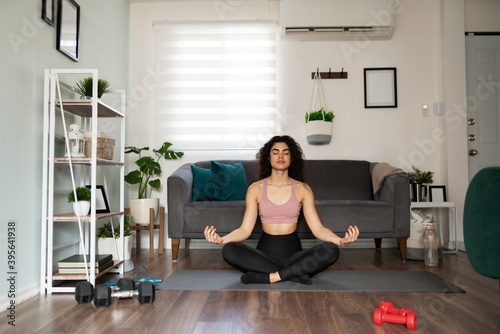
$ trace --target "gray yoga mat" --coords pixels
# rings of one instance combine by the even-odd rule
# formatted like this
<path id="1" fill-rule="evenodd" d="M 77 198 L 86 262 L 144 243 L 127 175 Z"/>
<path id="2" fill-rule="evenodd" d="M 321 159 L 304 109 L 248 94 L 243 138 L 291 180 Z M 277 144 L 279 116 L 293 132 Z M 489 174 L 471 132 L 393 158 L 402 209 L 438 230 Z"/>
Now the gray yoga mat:
<path id="1" fill-rule="evenodd" d="M 464 290 L 430 272 L 404 271 L 325 271 L 312 278 L 313 285 L 306 285 L 288 281 L 271 284 L 243 284 L 240 280 L 241 273 L 235 270 L 177 270 L 159 285 L 159 289 L 164 290 L 248 290 L 271 291 L 373 291 L 400 292 L 449 292 L 464 293 Z"/>

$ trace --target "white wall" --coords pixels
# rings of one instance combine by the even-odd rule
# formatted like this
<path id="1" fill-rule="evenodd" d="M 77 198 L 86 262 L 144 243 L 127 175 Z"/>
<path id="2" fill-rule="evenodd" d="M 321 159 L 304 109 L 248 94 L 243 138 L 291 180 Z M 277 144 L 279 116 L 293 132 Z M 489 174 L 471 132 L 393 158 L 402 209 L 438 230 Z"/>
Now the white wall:
<path id="1" fill-rule="evenodd" d="M 7 222 L 16 221 L 16 269 L 17 273 L 16 298 L 19 302 L 39 292 L 40 271 L 42 175 L 43 90 L 43 74 L 45 68 L 98 68 L 100 76 L 106 78 L 114 88 L 128 88 L 128 34 L 129 4 L 122 0 L 99 1 L 95 0 L 77 1 L 81 8 L 80 62 L 74 62 L 56 50 L 56 29 L 41 20 L 41 0 L 3 0 L 0 15 L 0 70 L 0 99 L 1 103 L 0 122 L 1 126 L 0 137 L 1 148 L 0 173 L 2 177 L 0 221 L 0 242 L 1 246 L 0 269 L 3 275 L 0 285 L 0 306 L 7 305 L 7 286 L 5 276 L 7 272 Z"/>
<path id="2" fill-rule="evenodd" d="M 433 103 L 443 101 L 441 51 L 442 45 L 441 26 L 443 9 L 440 1 L 428 0 L 415 1 L 401 0 L 394 10 L 396 21 L 396 28 L 392 39 L 387 41 L 348 41 L 309 42 L 281 40 L 278 45 L 278 111 L 280 115 L 282 133 L 293 135 L 302 146 L 307 158 L 348 159 L 362 159 L 385 162 L 410 170 L 412 165 L 435 172 L 435 184 L 446 184 L 448 170 L 442 166 L 448 158 L 445 144 L 435 140 L 444 130 L 442 116 L 433 115 Z M 216 2 L 169 2 L 163 3 L 131 3 L 130 48 L 131 92 L 133 98 L 134 86 L 143 87 L 153 66 L 153 22 L 159 20 L 194 20 L 277 19 L 279 8 L 278 1 Z M 334 109 L 335 115 L 332 143 L 325 146 L 312 146 L 307 143 L 304 130 L 304 113 L 309 107 L 312 86 L 311 73 L 319 67 L 321 71 L 339 71 L 343 68 L 349 75 L 348 80 L 323 80 L 328 106 Z M 364 109 L 363 69 L 370 67 L 397 67 L 398 93 L 398 108 L 376 109 Z M 153 101 L 151 88 L 130 110 L 130 130 L 129 143 L 135 145 L 147 145 L 151 139 Z M 188 151 L 181 162 L 167 162 L 163 171 L 167 176 L 182 163 L 227 157 L 253 158 L 255 152 L 196 152 Z M 462 188 L 458 193 L 449 197 L 461 201 L 465 193 Z M 166 205 L 166 186 L 159 195 L 162 205 Z M 429 105 L 428 117 L 422 117 L 421 109 L 423 104 Z"/>

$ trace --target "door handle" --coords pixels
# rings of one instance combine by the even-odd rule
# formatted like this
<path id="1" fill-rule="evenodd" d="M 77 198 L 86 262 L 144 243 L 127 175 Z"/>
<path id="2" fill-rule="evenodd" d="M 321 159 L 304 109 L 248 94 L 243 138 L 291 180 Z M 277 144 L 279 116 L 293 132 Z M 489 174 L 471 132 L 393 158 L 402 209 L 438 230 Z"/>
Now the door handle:
<path id="1" fill-rule="evenodd" d="M 478 151 L 474 149 L 470 149 L 468 152 L 469 156 L 474 156 L 478 154 Z"/>
<path id="2" fill-rule="evenodd" d="M 468 136 L 468 140 L 470 141 L 474 141 L 476 138 L 477 137 L 473 134 L 471 134 Z"/>

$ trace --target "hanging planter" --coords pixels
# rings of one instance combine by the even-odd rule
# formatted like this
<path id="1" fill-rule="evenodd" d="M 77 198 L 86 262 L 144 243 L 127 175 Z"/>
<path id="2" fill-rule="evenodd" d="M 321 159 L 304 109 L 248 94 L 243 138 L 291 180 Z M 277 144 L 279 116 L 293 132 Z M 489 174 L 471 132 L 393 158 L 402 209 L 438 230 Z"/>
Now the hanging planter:
<path id="1" fill-rule="evenodd" d="M 314 84 L 311 99 L 311 112 L 306 112 L 305 117 L 305 130 L 308 143 L 312 145 L 323 145 L 328 144 L 331 142 L 333 126 L 333 120 L 335 116 L 333 111 L 326 111 L 326 101 L 323 90 L 320 77 L 316 73 L 314 79 Z M 321 107 L 318 110 L 318 105 Z"/>

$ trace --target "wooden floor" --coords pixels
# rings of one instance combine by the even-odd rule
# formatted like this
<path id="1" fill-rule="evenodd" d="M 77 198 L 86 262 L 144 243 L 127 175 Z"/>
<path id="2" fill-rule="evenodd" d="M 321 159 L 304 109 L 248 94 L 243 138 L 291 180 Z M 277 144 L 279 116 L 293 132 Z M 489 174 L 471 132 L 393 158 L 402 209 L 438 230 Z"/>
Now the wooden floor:
<path id="1" fill-rule="evenodd" d="M 427 269 L 421 261 L 400 262 L 397 249 L 342 249 L 340 259 L 330 270 L 396 270 L 431 271 L 466 290 L 466 293 L 396 293 L 374 292 L 306 292 L 210 291 L 157 291 L 155 304 L 149 305 L 140 305 L 137 299 L 114 300 L 110 307 L 96 309 L 92 304 L 78 305 L 71 294 L 40 295 L 18 305 L 16 309 L 16 329 L 7 324 L 7 312 L 0 313 L 0 333 L 176 333 L 259 333 L 378 333 L 500 333 L 500 304 L 499 281 L 478 275 L 469 264 L 466 254 L 445 254 L 438 268 Z M 172 263 L 169 251 L 152 259 L 148 257 L 148 251 L 144 251 L 134 260 L 136 268 L 125 275 L 131 277 L 142 264 L 155 276 L 165 278 L 177 269 L 230 269 L 221 258 L 220 250 L 199 250 L 180 251 L 178 263 Z M 388 324 L 381 326 L 374 325 L 372 319 L 373 311 L 381 301 L 391 301 L 399 308 L 412 308 L 418 317 L 418 328 L 412 331 L 406 329 L 404 325 Z M 101 280 L 118 280 L 119 274 L 106 275 Z"/>

